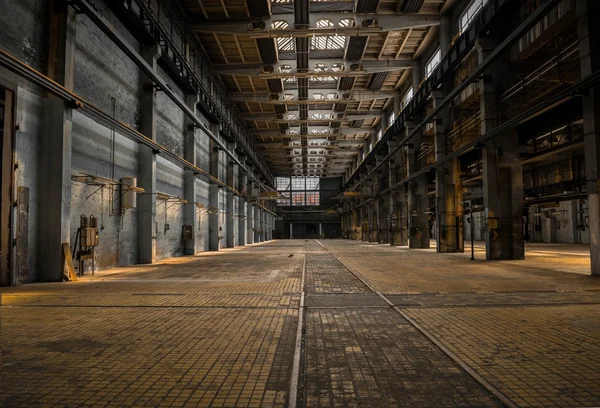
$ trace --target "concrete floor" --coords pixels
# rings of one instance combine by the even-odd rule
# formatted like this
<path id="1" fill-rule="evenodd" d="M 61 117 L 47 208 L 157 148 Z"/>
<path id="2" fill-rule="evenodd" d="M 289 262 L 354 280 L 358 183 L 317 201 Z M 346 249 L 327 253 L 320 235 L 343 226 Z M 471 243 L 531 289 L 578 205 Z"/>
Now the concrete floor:
<path id="1" fill-rule="evenodd" d="M 121 268 L 96 274 L 72 283 L 36 284 L 4 289 L 0 293 L 1 348 L 0 406 L 140 406 L 285 407 L 295 395 L 300 407 L 485 407 L 489 406 L 586 407 L 600 406 L 600 279 L 589 277 L 589 255 L 587 246 L 528 244 L 526 261 L 494 262 L 470 261 L 470 254 L 433 254 L 434 250 L 415 250 L 341 240 L 272 242 L 184 258 L 171 259 L 155 265 Z M 484 258 L 482 243 L 476 244 L 476 258 Z"/>

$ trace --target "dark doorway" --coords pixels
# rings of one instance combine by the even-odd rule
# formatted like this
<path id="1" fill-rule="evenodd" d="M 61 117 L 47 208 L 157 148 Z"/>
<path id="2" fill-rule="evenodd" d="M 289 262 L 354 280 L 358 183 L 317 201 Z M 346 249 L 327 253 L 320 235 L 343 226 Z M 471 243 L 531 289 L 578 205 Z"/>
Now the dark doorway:
<path id="1" fill-rule="evenodd" d="M 0 87 L 0 170 L 1 174 L 0 195 L 0 286 L 7 286 L 12 284 L 16 284 L 11 277 L 11 232 L 12 197 L 13 153 L 13 102 L 14 104 L 13 92 Z"/>
<path id="2" fill-rule="evenodd" d="M 307 223 L 306 226 L 307 235 L 307 239 L 319 239 L 320 237 L 320 227 L 318 223 Z"/>

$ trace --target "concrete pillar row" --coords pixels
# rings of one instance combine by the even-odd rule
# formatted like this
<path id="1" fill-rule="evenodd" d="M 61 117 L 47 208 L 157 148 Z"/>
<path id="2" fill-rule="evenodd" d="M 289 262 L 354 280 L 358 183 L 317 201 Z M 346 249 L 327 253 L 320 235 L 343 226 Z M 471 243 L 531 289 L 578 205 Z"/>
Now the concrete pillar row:
<path id="1" fill-rule="evenodd" d="M 247 203 L 247 223 L 246 221 L 247 227 L 247 243 L 252 245 L 255 241 L 254 240 L 254 224 L 255 220 L 254 216 L 255 212 L 255 204 L 254 202 L 251 202 Z"/>
<path id="2" fill-rule="evenodd" d="M 461 221 L 462 215 L 458 216 L 457 207 L 459 206 L 457 189 L 462 187 L 456 184 L 457 178 L 455 173 L 461 170 L 454 167 L 457 162 L 448 162 L 436 169 L 435 189 L 436 195 L 436 222 L 437 230 L 436 239 L 437 243 L 436 248 L 436 253 L 449 253 L 458 252 L 460 247 L 459 241 L 461 237 L 462 223 Z M 450 127 L 450 113 L 449 108 L 445 108 L 436 118 L 434 128 L 434 148 L 436 161 L 443 159 L 447 153 L 446 139 L 448 130 Z M 446 95 L 444 91 L 434 91 L 434 105 L 439 105 Z"/>
<path id="3" fill-rule="evenodd" d="M 430 248 L 429 214 L 427 212 L 429 204 L 428 189 L 428 179 L 426 173 L 414 179 L 409 183 L 408 198 L 408 209 L 409 241 L 408 239 L 409 248 Z M 412 140 L 412 143 L 407 146 L 407 160 L 408 176 L 414 174 L 417 170 L 417 159 L 418 149 L 421 143 L 421 135 L 417 134 Z M 409 135 L 414 129 L 414 123 L 406 122 L 406 131 Z"/>
<path id="4" fill-rule="evenodd" d="M 368 204 L 367 205 L 367 210 L 368 232 L 368 242 L 373 242 L 374 240 L 376 224 L 375 221 L 374 207 L 374 203 L 370 203 Z"/>
<path id="5" fill-rule="evenodd" d="M 583 96 L 583 114 L 585 147 L 585 165 L 586 187 L 588 194 L 589 228 L 590 237 L 591 271 L 592 275 L 600 276 L 600 173 L 598 166 L 600 159 L 600 87 L 596 86 Z M 576 11 L 580 53 L 581 59 L 581 72 L 583 79 L 600 69 L 600 28 L 597 22 L 597 17 L 600 12 L 600 4 L 595 0 L 576 0 Z"/>
<path id="6" fill-rule="evenodd" d="M 184 205 L 183 211 L 184 221 L 184 225 L 191 226 L 191 236 L 184 240 L 184 255 L 194 255 L 197 251 L 196 241 L 197 221 L 197 208 L 196 204 L 197 194 L 197 189 L 196 176 L 192 170 L 184 169 L 184 199 L 188 200 L 188 204 Z M 196 127 L 192 120 L 186 116 L 185 119 L 185 126 L 186 132 L 184 138 L 184 158 L 192 164 L 197 165 L 196 155 Z M 186 95 L 186 103 L 189 108 L 196 113 L 196 108 L 199 101 L 199 96 L 195 94 Z"/>
<path id="7" fill-rule="evenodd" d="M 151 264 L 156 258 L 157 243 L 156 202 L 156 155 L 150 147 L 143 145 L 139 145 L 138 158 L 138 186 L 144 189 L 145 193 L 137 199 L 137 234 L 138 264 Z M 140 77 L 140 132 L 156 142 L 157 101 L 157 92 L 152 85 L 152 80 L 141 72 Z M 155 46 L 147 46 L 142 49 L 142 56 L 149 65 L 155 69 L 160 55 L 160 47 Z"/>
<path id="8" fill-rule="evenodd" d="M 209 206 L 212 210 L 208 213 L 209 221 L 209 251 L 219 251 L 221 244 L 220 240 L 221 232 L 221 228 L 220 221 L 221 215 L 219 195 L 220 195 L 220 190 L 219 185 L 215 183 L 211 183 L 209 186 Z M 210 173 L 214 178 L 219 178 L 219 169 L 221 156 L 221 152 L 215 143 L 211 140 L 210 145 Z M 220 125 L 213 125 L 213 133 L 218 135 L 220 132 Z"/>
<path id="9" fill-rule="evenodd" d="M 247 205 L 245 197 L 239 197 L 238 204 L 238 244 L 242 246 L 246 245 L 247 239 L 247 226 L 248 220 Z M 246 187 L 247 183 L 247 174 L 239 168 L 237 169 L 240 173 L 238 177 L 239 185 L 239 191 L 243 191 Z"/>
<path id="10" fill-rule="evenodd" d="M 234 193 L 230 190 L 226 190 L 226 211 L 227 219 L 226 242 L 225 244 L 227 248 L 231 248 L 235 247 L 235 226 L 236 222 L 234 200 Z M 237 166 L 231 159 L 227 159 L 226 179 L 226 183 L 230 186 L 234 187 L 236 184 L 236 172 Z M 226 148 L 230 151 L 234 151 L 236 146 L 232 143 L 228 143 Z"/>
<path id="11" fill-rule="evenodd" d="M 484 205 L 487 226 L 485 235 L 487 260 L 524 259 L 524 241 L 522 224 L 523 206 L 523 191 L 522 164 L 519 152 L 519 139 L 517 129 L 511 129 L 486 143 L 482 151 L 483 175 Z M 485 74 L 480 81 L 481 135 L 485 134 L 498 126 L 495 90 L 495 75 Z M 476 45 L 479 53 L 480 63 L 496 47 L 493 42 L 486 38 L 479 39 Z"/>
<path id="12" fill-rule="evenodd" d="M 254 242 L 257 243 L 261 242 L 260 237 L 260 230 L 262 226 L 261 223 L 261 218 L 260 213 L 261 211 L 257 203 L 254 207 Z"/>

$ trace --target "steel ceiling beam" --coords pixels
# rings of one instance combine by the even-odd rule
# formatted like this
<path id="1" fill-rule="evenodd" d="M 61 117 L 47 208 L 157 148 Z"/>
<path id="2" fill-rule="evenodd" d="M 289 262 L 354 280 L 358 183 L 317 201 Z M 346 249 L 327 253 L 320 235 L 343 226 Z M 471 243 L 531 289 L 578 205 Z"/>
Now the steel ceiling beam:
<path id="1" fill-rule="evenodd" d="M 318 59 L 310 59 L 310 65 L 313 67 L 322 66 L 326 69 L 319 72 L 332 74 L 330 76 L 351 72 L 357 72 L 362 74 L 380 72 L 387 72 L 412 68 L 415 62 L 410 58 L 357 61 L 351 61 L 340 58 L 332 58 L 330 59 L 320 58 Z M 292 73 L 292 74 L 299 71 L 296 60 L 290 60 L 274 64 L 255 63 L 239 64 L 218 64 L 213 67 L 221 74 L 257 75 L 261 75 L 281 73 Z M 332 71 L 331 69 L 335 64 L 344 68 L 340 71 Z M 309 74 L 313 76 L 316 74 Z"/>
<path id="2" fill-rule="evenodd" d="M 367 118 L 380 117 L 383 111 L 382 110 L 362 111 L 354 111 L 336 112 L 329 110 L 311 110 L 309 114 L 309 119 L 312 119 L 311 115 L 315 114 L 328 115 L 333 115 L 331 119 L 313 119 L 314 120 L 331 122 L 343 120 L 343 119 L 350 120 L 359 120 Z M 242 120 L 275 120 L 273 121 L 281 120 L 286 116 L 284 115 L 294 114 L 298 115 L 298 111 L 295 111 L 284 114 L 270 113 L 246 113 L 241 115 Z M 292 122 L 300 119 L 289 119 L 288 121 Z"/>
<path id="3" fill-rule="evenodd" d="M 305 136 L 325 138 L 349 135 L 356 135 L 360 134 L 371 133 L 372 129 L 370 127 L 366 128 L 337 128 L 333 129 L 328 126 L 321 126 L 315 125 L 308 127 L 308 135 Z M 281 129 L 249 129 L 249 132 L 254 135 L 270 136 L 274 137 L 279 136 L 286 138 L 299 138 L 302 136 L 297 133 L 293 134 Z M 311 129 L 327 129 L 331 131 L 331 133 L 315 134 L 311 133 Z"/>
<path id="4" fill-rule="evenodd" d="M 191 25 L 193 30 L 200 33 L 238 35 L 245 35 L 251 38 L 271 38 L 329 36 L 335 35 L 346 36 L 354 36 L 377 35 L 384 32 L 432 27 L 440 24 L 441 18 L 439 14 L 418 14 L 364 15 L 345 13 L 323 13 L 318 15 L 318 20 L 328 19 L 333 22 L 333 27 L 317 27 L 313 25 L 317 20 L 310 22 L 311 26 L 307 27 L 296 25 L 294 15 L 276 15 L 266 19 L 250 19 L 242 21 L 230 21 L 218 23 L 209 22 Z M 349 27 L 340 26 L 340 20 L 354 19 L 354 26 Z M 288 28 L 272 28 L 274 23 L 285 22 Z"/>
<path id="5" fill-rule="evenodd" d="M 279 93 L 230 93 L 229 96 L 233 101 L 240 102 L 246 102 L 268 104 L 289 105 L 312 104 L 328 104 L 345 103 L 355 101 L 369 101 L 394 97 L 395 93 L 391 91 L 352 90 L 348 91 L 342 91 L 335 88 L 327 88 L 323 89 L 313 89 L 308 91 L 308 99 L 304 100 L 298 100 L 298 90 L 289 90 Z M 316 94 L 323 95 L 324 99 L 314 99 Z M 329 94 L 335 94 L 335 99 L 327 99 Z"/>

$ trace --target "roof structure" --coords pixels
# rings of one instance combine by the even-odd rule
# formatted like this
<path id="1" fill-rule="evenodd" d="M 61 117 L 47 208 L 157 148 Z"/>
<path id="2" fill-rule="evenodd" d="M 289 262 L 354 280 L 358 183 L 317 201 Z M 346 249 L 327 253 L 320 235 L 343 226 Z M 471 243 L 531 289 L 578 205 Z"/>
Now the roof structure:
<path id="1" fill-rule="evenodd" d="M 333 1 L 285 0 L 179 0 L 187 15 L 189 21 L 246 122 L 274 175 L 303 175 L 336 176 L 344 174 L 381 124 L 383 111 L 393 104 L 394 95 L 410 77 L 413 56 L 428 39 L 433 37 L 440 22 L 440 11 L 447 0 L 337 0 Z"/>

